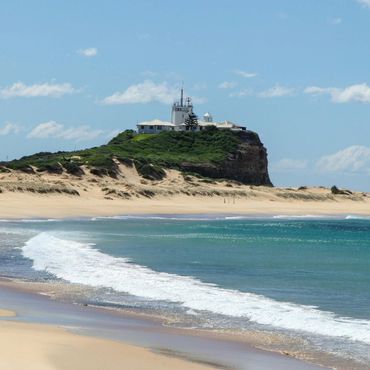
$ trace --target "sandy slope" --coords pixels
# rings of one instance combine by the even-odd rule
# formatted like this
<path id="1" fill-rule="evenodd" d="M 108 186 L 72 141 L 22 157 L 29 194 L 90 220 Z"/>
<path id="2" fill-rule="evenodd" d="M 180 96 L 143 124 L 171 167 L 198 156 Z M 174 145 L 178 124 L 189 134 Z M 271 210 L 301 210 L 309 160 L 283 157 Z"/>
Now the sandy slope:
<path id="1" fill-rule="evenodd" d="M 60 175 L 40 174 L 31 175 L 19 172 L 0 174 L 0 218 L 35 217 L 56 217 L 159 213 L 164 214 L 181 213 L 266 214 L 310 214 L 314 215 L 321 214 L 327 215 L 338 214 L 363 214 L 370 215 L 370 194 L 357 192 L 350 195 L 332 195 L 329 188 L 288 189 L 248 186 L 229 181 L 211 181 L 191 176 L 183 176 L 180 172 L 172 170 L 167 171 L 167 177 L 161 181 L 152 181 L 141 178 L 133 168 L 120 165 L 121 175 L 116 179 L 95 176 L 88 173 L 81 178 L 65 174 Z"/>

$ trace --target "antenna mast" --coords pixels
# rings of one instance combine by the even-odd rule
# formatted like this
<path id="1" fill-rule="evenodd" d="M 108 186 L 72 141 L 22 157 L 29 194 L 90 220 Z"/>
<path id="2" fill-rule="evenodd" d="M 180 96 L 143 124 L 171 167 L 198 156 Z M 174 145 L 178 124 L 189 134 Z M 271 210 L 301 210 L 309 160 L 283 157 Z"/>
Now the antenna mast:
<path id="1" fill-rule="evenodd" d="M 182 80 L 181 93 L 180 105 L 182 108 L 183 104 L 183 82 Z"/>

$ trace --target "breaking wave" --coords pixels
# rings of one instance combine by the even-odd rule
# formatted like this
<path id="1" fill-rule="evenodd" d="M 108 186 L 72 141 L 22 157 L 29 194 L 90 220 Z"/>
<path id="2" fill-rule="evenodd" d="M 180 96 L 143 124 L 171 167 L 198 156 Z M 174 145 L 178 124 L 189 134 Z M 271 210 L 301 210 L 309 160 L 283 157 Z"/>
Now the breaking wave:
<path id="1" fill-rule="evenodd" d="M 370 345 L 370 321 L 338 316 L 331 312 L 319 310 L 318 307 L 278 301 L 261 295 L 223 288 L 211 283 L 206 283 L 192 277 L 154 271 L 147 267 L 132 263 L 127 258 L 115 257 L 101 252 L 91 244 L 58 238 L 45 231 L 28 240 L 22 248 L 23 256 L 32 260 L 34 269 L 38 271 L 45 271 L 69 282 L 88 285 L 94 287 L 103 287 L 141 297 L 150 300 L 157 300 L 173 302 L 193 311 L 204 311 L 245 319 L 252 322 L 272 327 L 363 342 Z"/>

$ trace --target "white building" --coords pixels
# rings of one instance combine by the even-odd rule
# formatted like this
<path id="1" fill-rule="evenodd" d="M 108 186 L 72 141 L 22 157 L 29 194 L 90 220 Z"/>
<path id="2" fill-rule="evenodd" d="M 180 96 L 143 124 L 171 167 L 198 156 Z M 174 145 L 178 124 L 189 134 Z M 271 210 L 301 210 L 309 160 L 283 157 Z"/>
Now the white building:
<path id="1" fill-rule="evenodd" d="M 162 121 L 157 119 L 153 119 L 155 120 L 142 122 L 137 124 L 137 129 L 139 133 L 148 133 L 152 134 L 159 133 L 165 131 L 174 131 L 176 127 L 176 125 L 170 122 Z"/>
<path id="2" fill-rule="evenodd" d="M 193 113 L 193 106 L 190 98 L 189 97 L 184 100 L 183 89 L 181 89 L 181 94 L 180 101 L 172 104 L 171 122 L 163 121 L 157 119 L 150 121 L 141 122 L 137 124 L 137 129 L 138 133 L 156 134 L 165 131 L 188 131 L 192 129 L 185 124 L 186 119 Z M 208 127 L 213 126 L 222 129 L 229 129 L 235 131 L 239 131 L 246 130 L 246 127 L 234 123 L 226 120 L 222 122 L 213 122 L 213 116 L 208 112 L 203 115 L 203 120 L 198 120 L 198 125 L 193 131 L 201 131 Z"/>
<path id="3" fill-rule="evenodd" d="M 176 125 L 180 125 L 185 122 L 185 121 L 189 116 L 189 115 L 193 113 L 193 106 L 190 98 L 188 97 L 185 102 L 185 104 L 184 105 L 183 89 L 182 87 L 181 92 L 180 102 L 176 102 L 172 105 L 171 122 Z"/>

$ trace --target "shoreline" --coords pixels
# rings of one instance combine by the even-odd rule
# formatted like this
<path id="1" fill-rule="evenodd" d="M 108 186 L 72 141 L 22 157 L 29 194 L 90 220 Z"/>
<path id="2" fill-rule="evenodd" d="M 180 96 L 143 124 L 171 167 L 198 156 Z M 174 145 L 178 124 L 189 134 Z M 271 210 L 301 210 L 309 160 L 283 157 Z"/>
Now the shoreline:
<path id="1" fill-rule="evenodd" d="M 367 192 L 333 196 L 328 188 L 289 189 L 258 187 L 233 184 L 234 189 L 230 190 L 229 183 L 189 186 L 177 179 L 173 184 L 145 185 L 136 184 L 137 190 L 151 192 L 125 199 L 121 196 L 107 195 L 106 187 L 113 194 L 120 194 L 128 185 L 109 179 L 102 179 L 100 183 L 77 180 L 61 181 L 59 176 L 42 177 L 38 184 L 30 183 L 21 190 L 11 189 L 10 185 L 0 192 L 0 222 L 23 221 L 27 222 L 51 220 L 76 219 L 141 217 L 187 219 L 204 219 L 273 218 L 277 219 L 302 218 L 324 218 L 370 217 L 370 196 Z M 202 330 L 170 327 L 166 326 L 163 319 L 140 315 L 121 310 L 117 313 L 105 307 L 81 306 L 54 301 L 37 290 L 31 294 L 26 284 L 5 288 L 0 277 L 0 322 L 22 321 L 26 324 L 49 325 L 53 328 L 62 326 L 68 329 L 67 335 L 83 335 L 97 339 L 118 342 L 123 345 L 133 345 L 150 353 L 155 352 L 157 356 L 186 362 L 186 369 L 193 369 L 193 363 L 208 368 L 232 367 L 238 369 L 254 369 L 293 370 L 297 369 L 318 370 L 324 367 L 309 364 L 310 352 L 297 353 L 287 344 L 289 350 L 273 351 L 271 346 L 255 345 L 252 339 L 244 341 L 236 335 Z M 48 183 L 49 189 L 59 186 L 59 182 L 79 192 L 79 196 L 56 192 L 39 193 L 33 186 Z M 315 359 L 339 369 L 361 369 L 347 365 L 347 360 L 337 359 L 339 366 L 333 366 L 332 357 L 320 353 Z M 7 306 L 3 304 L 4 296 L 22 296 Z M 6 317 L 3 309 L 18 312 L 16 317 Z M 32 303 L 36 310 L 30 313 L 21 306 L 27 307 Z M 4 289 L 14 289 L 12 293 L 4 293 Z M 177 191 L 180 186 L 188 186 L 185 190 Z M 41 328 L 30 330 L 38 333 Z M 0 190 L 4 188 L 0 178 Z M 17 304 L 18 299 L 22 300 L 22 305 Z M 173 179 L 175 174 L 166 181 Z M 45 307 L 50 307 L 49 313 Z M 20 179 L 24 181 L 25 175 Z"/>
<path id="2" fill-rule="evenodd" d="M 95 348 L 96 341 L 103 341 L 104 348 L 110 349 L 111 343 L 115 349 L 119 344 L 121 353 L 132 354 L 139 350 L 138 355 L 155 355 L 153 367 L 151 362 L 149 367 L 138 367 L 142 369 L 157 369 L 155 360 L 161 362 L 159 369 L 177 369 L 202 370 L 220 368 L 250 369 L 251 364 L 255 370 L 267 369 L 288 370 L 302 369 L 307 370 L 316 370 L 329 368 L 313 364 L 294 357 L 286 352 L 282 353 L 257 348 L 235 337 L 223 334 L 211 333 L 201 330 L 176 328 L 163 326 L 159 321 L 147 316 L 141 317 L 135 314 L 130 315 L 120 310 L 111 310 L 100 307 L 76 305 L 57 301 L 27 286 L 27 282 L 19 284 L 3 277 L 0 282 L 0 295 L 2 303 L 0 309 L 6 307 L 5 313 L 17 312 L 17 317 L 1 316 L 0 321 L 0 339 L 5 323 L 9 323 L 8 333 L 21 333 L 12 323 L 24 325 L 21 330 L 36 332 L 64 328 L 65 333 L 58 332 L 63 338 L 57 337 L 66 345 L 71 341 L 77 345 L 81 344 L 79 340 L 91 340 L 87 344 Z M 171 361 L 180 361 L 178 368 L 174 365 Z M 169 366 L 162 362 L 163 359 L 168 359 Z"/>
<path id="3" fill-rule="evenodd" d="M 51 219 L 109 217 L 130 215 L 135 216 L 155 216 L 178 215 L 187 216 L 196 215 L 224 216 L 267 217 L 271 216 L 324 217 L 370 216 L 370 198 L 363 201 L 344 200 L 336 202 L 332 201 L 299 201 L 295 200 L 283 201 L 260 199 L 238 199 L 233 204 L 233 200 L 220 197 L 206 197 L 170 196 L 166 198 L 126 200 L 118 199 L 110 200 L 95 198 L 75 198 L 70 196 L 56 195 L 35 195 L 20 193 L 0 194 L 1 207 L 0 212 L 0 219 L 8 220 L 25 219 Z"/>
<path id="4" fill-rule="evenodd" d="M 90 370 L 107 368 L 120 370 L 124 362 L 124 368 L 156 369 L 203 370 L 211 370 L 216 368 L 210 364 L 188 358 L 167 354 L 156 353 L 146 348 L 131 345 L 121 342 L 73 333 L 61 327 L 41 324 L 21 323 L 15 321 L 1 320 L 0 325 L 0 334 L 1 354 L 0 363 L 1 367 L 17 370 L 29 369 L 40 370 L 69 369 Z"/>
<path id="5" fill-rule="evenodd" d="M 353 214 L 370 216 L 370 193 L 349 191 L 333 194 L 330 188 L 318 187 L 281 188 L 245 185 L 236 182 L 224 180 L 213 181 L 192 176 L 185 176 L 177 170 L 166 170 L 166 177 L 160 181 L 144 180 L 135 169 L 120 165 L 120 176 L 115 179 L 108 177 L 100 177 L 87 173 L 82 178 L 66 174 L 58 175 L 44 173 L 28 174 L 14 171 L 10 173 L 0 174 L 0 218 L 6 219 L 23 218 L 48 218 L 89 217 L 127 215 L 167 214 L 190 215 L 202 214 L 261 215 L 334 215 Z"/>

